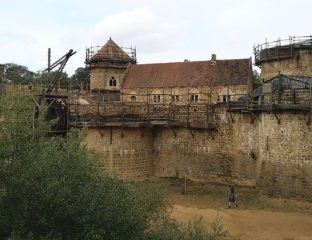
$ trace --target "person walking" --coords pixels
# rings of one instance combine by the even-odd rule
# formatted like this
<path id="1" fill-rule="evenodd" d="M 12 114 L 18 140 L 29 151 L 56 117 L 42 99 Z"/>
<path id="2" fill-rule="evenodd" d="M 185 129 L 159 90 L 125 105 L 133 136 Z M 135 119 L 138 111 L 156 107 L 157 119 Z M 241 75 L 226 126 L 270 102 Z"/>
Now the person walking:
<path id="1" fill-rule="evenodd" d="M 238 205 L 236 201 L 235 192 L 234 186 L 233 185 L 229 185 L 228 195 L 229 203 L 228 208 L 231 208 L 231 203 L 235 204 L 236 207 L 238 207 Z"/>

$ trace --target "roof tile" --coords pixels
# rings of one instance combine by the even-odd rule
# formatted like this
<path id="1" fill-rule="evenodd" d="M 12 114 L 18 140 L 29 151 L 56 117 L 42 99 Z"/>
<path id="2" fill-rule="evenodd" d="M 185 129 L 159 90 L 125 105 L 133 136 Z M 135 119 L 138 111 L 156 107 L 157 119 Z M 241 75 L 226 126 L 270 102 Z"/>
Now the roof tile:
<path id="1" fill-rule="evenodd" d="M 130 66 L 129 70 L 124 83 L 124 88 L 149 88 L 185 86 L 209 86 L 240 85 L 247 85 L 252 72 L 250 59 L 234 59 L 232 60 L 217 60 L 216 62 L 208 61 L 179 62 L 173 63 L 142 64 L 135 64 Z"/>

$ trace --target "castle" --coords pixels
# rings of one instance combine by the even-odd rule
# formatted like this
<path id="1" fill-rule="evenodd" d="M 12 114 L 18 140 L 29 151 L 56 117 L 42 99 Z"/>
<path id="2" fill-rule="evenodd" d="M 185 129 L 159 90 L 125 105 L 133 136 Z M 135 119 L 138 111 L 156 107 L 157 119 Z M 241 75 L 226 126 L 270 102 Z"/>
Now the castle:
<path id="1" fill-rule="evenodd" d="M 136 49 L 121 49 L 111 38 L 104 46 L 88 48 L 86 54 L 86 64 L 90 71 L 90 93 L 73 93 L 68 96 L 68 126 L 82 129 L 85 134 L 84 144 L 99 154 L 102 168 L 115 172 L 122 178 L 128 180 L 145 179 L 151 177 L 184 177 L 195 180 L 222 183 L 231 183 L 248 186 L 255 186 L 271 196 L 281 196 L 300 197 L 312 201 L 312 133 L 311 124 L 312 102 L 312 37 L 294 37 L 260 45 L 254 48 L 255 62 L 261 69 L 262 86 L 254 89 L 252 79 L 253 75 L 251 58 L 224 60 L 218 60 L 214 53 L 209 61 L 186 61 L 173 63 L 137 64 Z"/>
<path id="2" fill-rule="evenodd" d="M 161 177 L 185 177 L 196 180 L 226 183 L 230 182 L 242 185 L 257 186 L 270 195 L 299 196 L 312 201 L 312 134 L 311 123 L 312 46 L 311 37 L 306 38 L 292 38 L 285 42 L 279 41 L 254 47 L 256 64 L 262 68 L 261 75 L 264 82 L 260 88 L 253 89 L 251 59 L 218 60 L 213 53 L 209 61 L 186 61 L 174 63 L 137 64 L 135 48 L 125 51 L 110 39 L 103 47 L 87 49 L 86 63 L 90 70 L 90 81 L 91 93 L 71 99 L 74 104 L 71 108 L 71 126 L 85 128 L 85 144 L 100 154 L 103 168 L 116 172 L 124 179 L 144 179 L 152 176 Z M 83 98 L 87 104 L 78 104 Z"/>

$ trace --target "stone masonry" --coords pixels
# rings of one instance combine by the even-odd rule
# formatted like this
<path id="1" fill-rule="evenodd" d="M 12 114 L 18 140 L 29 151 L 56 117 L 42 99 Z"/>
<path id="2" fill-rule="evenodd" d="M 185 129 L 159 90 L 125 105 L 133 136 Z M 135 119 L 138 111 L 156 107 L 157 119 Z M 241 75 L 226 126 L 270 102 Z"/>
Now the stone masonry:
<path id="1" fill-rule="evenodd" d="M 255 186 L 261 186 L 261 189 L 271 195 L 299 196 L 312 201 L 312 131 L 311 126 L 306 124 L 306 116 L 302 113 L 283 112 L 279 114 L 280 125 L 274 115 L 269 113 L 259 113 L 253 122 L 249 114 L 232 113 L 232 119 L 227 112 L 219 114 L 219 122 L 216 130 L 201 130 L 182 128 L 155 127 L 151 128 L 116 128 L 86 129 L 86 142 L 90 148 L 95 150 L 101 155 L 102 165 L 107 170 L 115 172 L 125 179 L 143 179 L 150 176 L 165 177 L 186 177 L 194 180 L 224 183 L 232 182 L 240 185 Z"/>

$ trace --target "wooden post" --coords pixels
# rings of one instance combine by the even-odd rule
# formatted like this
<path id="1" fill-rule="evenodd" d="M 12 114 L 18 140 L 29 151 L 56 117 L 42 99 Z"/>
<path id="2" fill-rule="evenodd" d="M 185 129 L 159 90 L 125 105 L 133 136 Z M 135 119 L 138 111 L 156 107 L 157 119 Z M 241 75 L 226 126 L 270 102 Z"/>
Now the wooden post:
<path id="1" fill-rule="evenodd" d="M 114 143 L 113 142 L 113 129 L 111 125 L 110 130 L 110 144 Z"/>
<path id="2" fill-rule="evenodd" d="M 121 112 L 122 123 L 121 134 L 121 138 L 125 137 L 124 136 L 124 128 L 125 122 L 124 118 L 125 112 L 125 107 L 123 102 L 121 102 L 122 114 Z"/>
<path id="3" fill-rule="evenodd" d="M 190 103 L 189 90 L 188 91 L 188 97 L 187 112 L 187 127 L 191 126 L 190 125 L 189 121 L 190 121 L 189 117 L 190 113 Z"/>
<path id="4" fill-rule="evenodd" d="M 210 122 L 209 115 L 209 103 L 206 103 L 206 112 L 207 126 L 208 126 Z"/>
<path id="5" fill-rule="evenodd" d="M 227 100 L 226 98 L 227 102 L 227 108 L 230 109 L 230 105 L 229 92 L 229 88 L 227 84 Z"/>
<path id="6" fill-rule="evenodd" d="M 78 107 L 79 103 L 78 105 L 78 100 L 77 98 L 76 105 L 76 115 L 75 122 L 75 126 L 77 126 L 78 122 L 78 116 L 79 112 Z"/>
<path id="7" fill-rule="evenodd" d="M 312 112 L 312 86 L 310 83 L 310 92 L 309 90 L 310 96 L 310 112 Z"/>
<path id="8" fill-rule="evenodd" d="M 149 106 L 149 97 L 150 99 L 148 92 L 147 94 L 147 123 L 150 124 L 150 119 Z"/>
<path id="9" fill-rule="evenodd" d="M 165 106 L 165 98 L 164 87 L 163 90 L 163 106 Z"/>
<path id="10" fill-rule="evenodd" d="M 66 126 L 67 124 L 66 129 L 67 127 L 66 132 L 66 136 L 68 134 L 69 128 L 70 113 L 70 101 L 71 100 L 67 99 L 67 105 L 66 103 L 67 107 L 67 117 Z"/>

